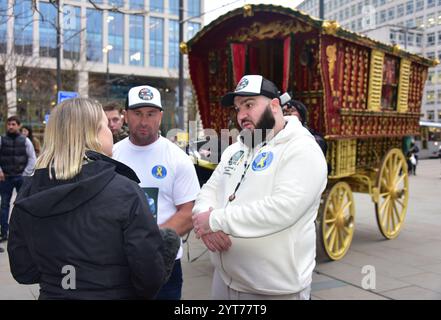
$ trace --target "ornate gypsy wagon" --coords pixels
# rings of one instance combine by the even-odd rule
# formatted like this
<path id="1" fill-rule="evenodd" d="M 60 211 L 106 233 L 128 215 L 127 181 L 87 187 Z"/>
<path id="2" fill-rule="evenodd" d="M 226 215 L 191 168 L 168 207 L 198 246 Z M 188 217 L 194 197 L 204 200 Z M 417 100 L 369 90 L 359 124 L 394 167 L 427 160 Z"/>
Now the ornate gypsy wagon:
<path id="1" fill-rule="evenodd" d="M 272 81 L 284 92 L 289 92 L 295 99 L 303 101 L 308 108 L 308 126 L 322 134 L 328 143 L 327 160 L 330 166 L 329 180 L 317 219 L 318 235 L 325 253 L 331 260 L 340 260 L 349 248 L 353 237 L 355 217 L 353 192 L 369 193 L 375 205 L 376 220 L 382 235 L 388 239 L 397 237 L 402 227 L 406 213 L 409 195 L 408 173 L 406 159 L 401 151 L 405 136 L 418 135 L 421 103 L 428 68 L 437 62 L 401 50 L 398 45 L 390 46 L 341 28 L 337 22 L 317 20 L 299 11 L 273 5 L 246 5 L 220 17 L 201 30 L 187 43 L 181 43 L 181 50 L 188 55 L 191 79 L 195 90 L 203 126 L 217 130 L 230 127 L 235 120 L 233 112 L 220 106 L 221 96 L 232 88 L 244 74 L 261 74 Z"/>

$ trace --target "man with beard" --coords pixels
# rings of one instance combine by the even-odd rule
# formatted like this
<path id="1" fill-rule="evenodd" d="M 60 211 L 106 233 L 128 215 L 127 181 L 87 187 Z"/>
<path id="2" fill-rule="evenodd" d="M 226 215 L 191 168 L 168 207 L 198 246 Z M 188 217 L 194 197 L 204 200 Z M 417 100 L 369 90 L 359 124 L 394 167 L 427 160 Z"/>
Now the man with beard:
<path id="1" fill-rule="evenodd" d="M 215 299 L 309 299 L 312 274 L 315 264 L 315 249 L 316 239 L 314 223 L 320 203 L 321 195 L 327 184 L 327 169 L 325 157 L 314 138 L 296 117 L 284 118 L 277 88 L 273 83 L 259 75 L 247 75 L 242 78 L 234 92 L 227 93 L 220 101 L 224 107 L 234 106 L 238 123 L 242 129 L 237 142 L 226 149 L 219 164 L 208 182 L 203 186 L 193 209 L 193 223 L 196 236 L 200 238 L 211 252 L 211 260 L 215 268 L 211 295 Z"/>
<path id="2" fill-rule="evenodd" d="M 1 226 L 0 241 L 6 241 L 8 237 L 10 203 L 14 188 L 18 192 L 23 183 L 23 176 L 29 176 L 33 174 L 36 158 L 35 151 L 31 141 L 20 133 L 20 120 L 17 116 L 12 116 L 7 119 L 7 131 L 6 135 L 1 137 L 0 142 L 0 186 L 1 208 Z"/>

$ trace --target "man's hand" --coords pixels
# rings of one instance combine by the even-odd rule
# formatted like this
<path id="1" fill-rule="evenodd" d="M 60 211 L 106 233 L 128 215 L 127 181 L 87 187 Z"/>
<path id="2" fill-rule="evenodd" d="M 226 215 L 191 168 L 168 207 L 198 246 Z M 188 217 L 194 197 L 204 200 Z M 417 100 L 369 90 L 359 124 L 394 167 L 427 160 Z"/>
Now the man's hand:
<path id="1" fill-rule="evenodd" d="M 230 239 L 228 235 L 221 231 L 217 231 L 217 232 L 205 234 L 201 238 L 205 245 L 210 251 L 214 252 L 219 251 L 217 252 L 227 251 L 231 245 L 232 244 Z"/>
<path id="2" fill-rule="evenodd" d="M 5 181 L 5 177 L 3 172 L 1 170 L 0 172 L 0 181 Z"/>
<path id="3" fill-rule="evenodd" d="M 209 211 L 203 212 L 192 216 L 194 230 L 196 235 L 197 240 L 198 239 L 202 236 L 208 233 L 212 233 L 212 231 L 209 225 L 209 219 L 211 212 L 214 208 L 210 208 Z"/>

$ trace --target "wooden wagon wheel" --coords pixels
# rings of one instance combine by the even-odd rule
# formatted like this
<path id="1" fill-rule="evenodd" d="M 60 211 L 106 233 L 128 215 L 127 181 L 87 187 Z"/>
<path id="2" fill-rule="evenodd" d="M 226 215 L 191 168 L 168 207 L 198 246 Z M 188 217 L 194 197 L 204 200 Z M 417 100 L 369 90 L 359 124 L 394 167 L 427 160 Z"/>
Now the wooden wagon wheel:
<path id="1" fill-rule="evenodd" d="M 394 148 L 387 153 L 383 159 L 377 179 L 376 186 L 378 189 L 378 200 L 375 204 L 376 215 L 377 223 L 381 232 L 385 238 L 392 239 L 397 237 L 402 227 L 407 210 L 409 194 L 408 171 L 406 160 L 401 150 Z"/>
<path id="2" fill-rule="evenodd" d="M 324 202 L 321 208 L 319 218 L 320 219 L 319 224 L 322 227 L 318 231 L 325 254 L 332 260 L 339 260 L 343 258 L 350 246 L 352 240 L 354 229 L 355 208 L 353 198 L 352 192 L 349 185 L 345 182 L 338 182 L 324 195 Z"/>

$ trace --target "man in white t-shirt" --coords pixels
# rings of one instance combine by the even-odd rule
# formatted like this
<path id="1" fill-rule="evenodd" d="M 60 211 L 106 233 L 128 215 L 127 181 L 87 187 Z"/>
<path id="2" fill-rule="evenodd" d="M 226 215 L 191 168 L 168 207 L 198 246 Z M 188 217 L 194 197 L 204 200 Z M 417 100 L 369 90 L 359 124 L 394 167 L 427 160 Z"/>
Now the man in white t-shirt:
<path id="1" fill-rule="evenodd" d="M 145 192 L 151 209 L 160 227 L 174 229 L 181 237 L 192 229 L 192 211 L 194 202 L 200 190 L 198 179 L 193 164 L 185 152 L 167 139 L 158 134 L 163 112 L 160 94 L 156 88 L 144 85 L 136 87 L 130 89 L 126 103 L 125 118 L 129 127 L 130 136 L 115 144 L 113 150 L 113 158 L 131 167 L 139 177 L 141 187 Z M 180 247 L 171 277 L 158 294 L 157 299 L 166 299 L 177 300 L 181 299 L 182 283 L 182 272 L 180 259 L 184 250 Z"/>

